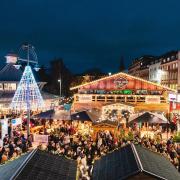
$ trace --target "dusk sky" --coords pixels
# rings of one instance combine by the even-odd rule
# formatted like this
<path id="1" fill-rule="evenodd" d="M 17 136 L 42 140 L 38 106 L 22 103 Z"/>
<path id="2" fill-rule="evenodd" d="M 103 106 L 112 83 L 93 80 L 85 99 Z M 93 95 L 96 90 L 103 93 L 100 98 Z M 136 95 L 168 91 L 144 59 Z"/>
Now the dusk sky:
<path id="1" fill-rule="evenodd" d="M 5 61 L 4 57 L 8 52 L 12 50 L 16 51 L 23 42 L 29 42 L 35 46 L 40 64 L 48 65 L 48 61 L 52 60 L 55 57 L 62 57 L 66 65 L 74 72 L 82 72 L 87 69 L 94 67 L 98 67 L 107 72 L 118 72 L 119 58 L 123 56 L 126 62 L 126 66 L 130 63 L 132 59 L 146 54 L 156 55 L 160 55 L 168 51 L 180 49 L 180 0 L 153 0 L 149 1 L 141 0 L 136 1 L 134 0 L 28 0 L 1 0 L 0 9 L 0 62 Z"/>

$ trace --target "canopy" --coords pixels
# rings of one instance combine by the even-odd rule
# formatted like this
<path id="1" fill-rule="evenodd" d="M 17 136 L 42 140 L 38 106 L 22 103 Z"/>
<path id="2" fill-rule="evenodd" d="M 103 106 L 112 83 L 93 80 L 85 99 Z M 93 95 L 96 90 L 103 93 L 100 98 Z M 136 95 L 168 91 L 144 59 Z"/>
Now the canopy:
<path id="1" fill-rule="evenodd" d="M 47 110 L 49 111 L 42 112 L 33 116 L 34 118 L 45 119 L 52 119 L 55 113 L 56 112 L 52 109 L 53 110 Z"/>
<path id="2" fill-rule="evenodd" d="M 87 121 L 92 121 L 92 120 L 88 111 L 80 111 L 82 112 L 77 112 L 73 114 L 71 114 L 71 120 Z"/>
<path id="3" fill-rule="evenodd" d="M 68 120 L 72 119 L 70 117 L 70 111 L 59 110 L 55 111 L 56 110 L 47 110 L 49 111 L 42 112 L 34 116 L 34 118 L 45 119 L 53 119 L 64 120 Z"/>
<path id="4" fill-rule="evenodd" d="M 163 116 L 165 115 L 155 113 L 147 112 L 144 113 L 138 116 L 132 115 L 135 117 L 133 118 L 130 117 L 131 121 L 130 122 L 130 124 L 136 123 L 134 122 L 141 123 L 139 122 L 143 123 L 156 124 L 167 124 L 168 122 L 168 120 Z"/>

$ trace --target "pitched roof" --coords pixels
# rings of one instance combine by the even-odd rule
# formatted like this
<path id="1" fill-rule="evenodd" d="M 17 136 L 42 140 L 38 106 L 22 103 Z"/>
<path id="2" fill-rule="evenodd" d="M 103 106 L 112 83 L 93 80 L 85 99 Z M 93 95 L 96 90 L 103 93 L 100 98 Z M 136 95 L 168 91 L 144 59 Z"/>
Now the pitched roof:
<path id="1" fill-rule="evenodd" d="M 25 160 L 29 155 L 31 153 L 26 153 L 28 154 L 25 154 L 20 157 L 19 158 L 12 161 L 5 163 L 7 164 L 0 165 L 0 178 L 1 180 L 5 180 L 9 179 L 13 176 L 16 171 Z"/>
<path id="2" fill-rule="evenodd" d="M 6 81 L 15 82 L 19 82 L 21 78 L 22 74 L 22 71 L 20 69 L 16 69 L 13 64 L 9 63 L 7 64 L 1 69 L 0 74 L 0 81 Z"/>
<path id="3" fill-rule="evenodd" d="M 151 151 L 139 145 L 135 145 L 131 144 L 126 146 L 107 155 L 103 157 L 99 160 L 95 161 L 93 173 L 93 180 L 98 180 L 102 179 L 106 180 L 111 179 L 117 179 L 119 180 L 128 178 L 141 172 L 145 173 L 158 179 L 166 179 L 171 180 L 180 179 L 180 175 L 178 172 L 168 159 L 157 153 Z"/>
<path id="4" fill-rule="evenodd" d="M 73 179 L 72 180 L 76 179 L 77 164 L 76 161 L 67 159 L 64 157 L 57 155 L 49 154 L 49 153 L 38 150 L 34 153 L 34 154 L 24 166 L 16 175 L 14 178 L 17 180 L 43 180 L 47 179 L 50 180 L 58 179 L 69 180 Z"/>
<path id="5" fill-rule="evenodd" d="M 15 65 L 11 63 L 7 63 L 0 71 L 0 81 L 3 81 L 8 82 L 6 81 L 13 82 L 19 82 L 21 79 L 23 73 L 22 69 L 17 69 L 13 66 Z M 33 73 L 34 76 L 37 82 L 40 82 L 40 77 L 38 73 L 32 69 Z"/>
<path id="6" fill-rule="evenodd" d="M 39 114 L 34 115 L 34 118 L 45 119 L 52 119 L 55 113 L 56 112 L 52 109 L 50 110 L 48 110 L 44 112 L 39 113 Z"/>
<path id="7" fill-rule="evenodd" d="M 124 76 L 132 78 L 146 83 L 159 87 L 172 92 L 176 92 L 176 90 L 169 88 L 153 82 L 145 80 L 141 78 L 130 75 L 126 73 L 121 72 L 119 73 L 113 74 L 113 75 L 101 78 L 97 80 L 96 80 L 86 83 L 73 87 L 70 88 L 70 90 L 74 90 L 80 88 L 84 86 L 93 84 L 98 82 L 101 81 L 109 79 L 114 78 L 121 75 Z"/>
<path id="8" fill-rule="evenodd" d="M 80 111 L 82 112 L 77 112 L 73 114 L 71 114 L 71 120 L 87 121 L 92 121 L 92 120 L 90 116 L 88 111 Z"/>
<path id="9" fill-rule="evenodd" d="M 146 112 L 142 114 L 141 114 L 138 116 L 132 115 L 134 116 L 130 118 L 131 120 L 130 122 L 131 124 L 136 122 L 140 122 L 144 123 L 142 122 L 147 122 L 153 124 L 157 124 L 155 123 L 160 124 L 167 124 L 168 122 L 168 121 L 164 116 L 164 115 L 159 114 L 150 112 Z"/>
<path id="10" fill-rule="evenodd" d="M 92 178 L 94 180 L 102 180 L 100 179 L 106 180 L 110 180 L 108 179 L 114 180 L 118 179 L 118 180 L 127 178 L 128 177 L 132 174 L 137 174 L 135 173 L 139 172 L 139 168 L 135 158 L 134 154 L 130 145 L 124 147 L 119 150 L 115 150 L 115 151 L 104 156 L 99 160 L 95 161 Z"/>
<path id="11" fill-rule="evenodd" d="M 150 151 L 150 150 L 140 146 L 141 145 L 136 145 L 134 146 L 137 153 L 137 155 L 139 158 L 140 163 L 141 163 L 143 168 L 142 170 L 148 174 L 151 174 L 155 176 L 155 177 L 159 177 L 161 179 L 173 180 L 180 179 L 180 174 L 168 159 L 167 159 L 163 156 L 155 152 Z"/>

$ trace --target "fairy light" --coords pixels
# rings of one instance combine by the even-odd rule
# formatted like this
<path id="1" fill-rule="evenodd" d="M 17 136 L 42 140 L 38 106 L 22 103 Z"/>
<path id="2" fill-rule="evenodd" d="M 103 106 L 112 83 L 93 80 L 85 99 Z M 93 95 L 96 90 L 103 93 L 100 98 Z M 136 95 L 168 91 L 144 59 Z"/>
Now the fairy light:
<path id="1" fill-rule="evenodd" d="M 30 108 L 30 110 L 39 110 L 43 108 L 44 106 L 44 102 L 37 84 L 36 82 L 30 66 L 26 66 L 19 84 L 17 89 L 12 100 L 10 107 L 12 110 L 21 111 L 26 111 L 28 107 L 29 108 Z M 27 100 L 28 102 L 28 103 L 30 107 L 27 105 Z"/>
<path id="2" fill-rule="evenodd" d="M 99 80 L 96 80 L 86 83 L 70 88 L 70 90 L 72 90 L 80 88 L 84 86 L 85 86 L 96 83 L 100 81 L 106 80 L 108 79 L 122 75 L 123 76 L 132 78 L 138 80 L 143 81 L 143 82 L 151 84 L 155 86 L 160 87 L 167 90 L 175 92 L 177 92 L 176 90 L 166 87 L 156 83 L 145 80 L 141 78 L 137 77 L 121 72 L 119 73 L 117 73 L 113 75 L 98 79 Z"/>

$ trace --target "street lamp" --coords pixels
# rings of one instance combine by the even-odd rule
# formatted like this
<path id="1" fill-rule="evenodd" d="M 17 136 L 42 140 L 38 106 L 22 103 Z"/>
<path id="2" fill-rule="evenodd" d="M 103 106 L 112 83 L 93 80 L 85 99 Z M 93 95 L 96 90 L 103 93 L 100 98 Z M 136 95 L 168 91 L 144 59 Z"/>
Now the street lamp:
<path id="1" fill-rule="evenodd" d="M 60 87 L 60 93 L 59 91 L 60 95 L 59 102 L 61 102 L 62 91 L 61 87 L 62 89 L 61 82 L 62 84 L 61 79 L 58 79 L 58 80 Z"/>

